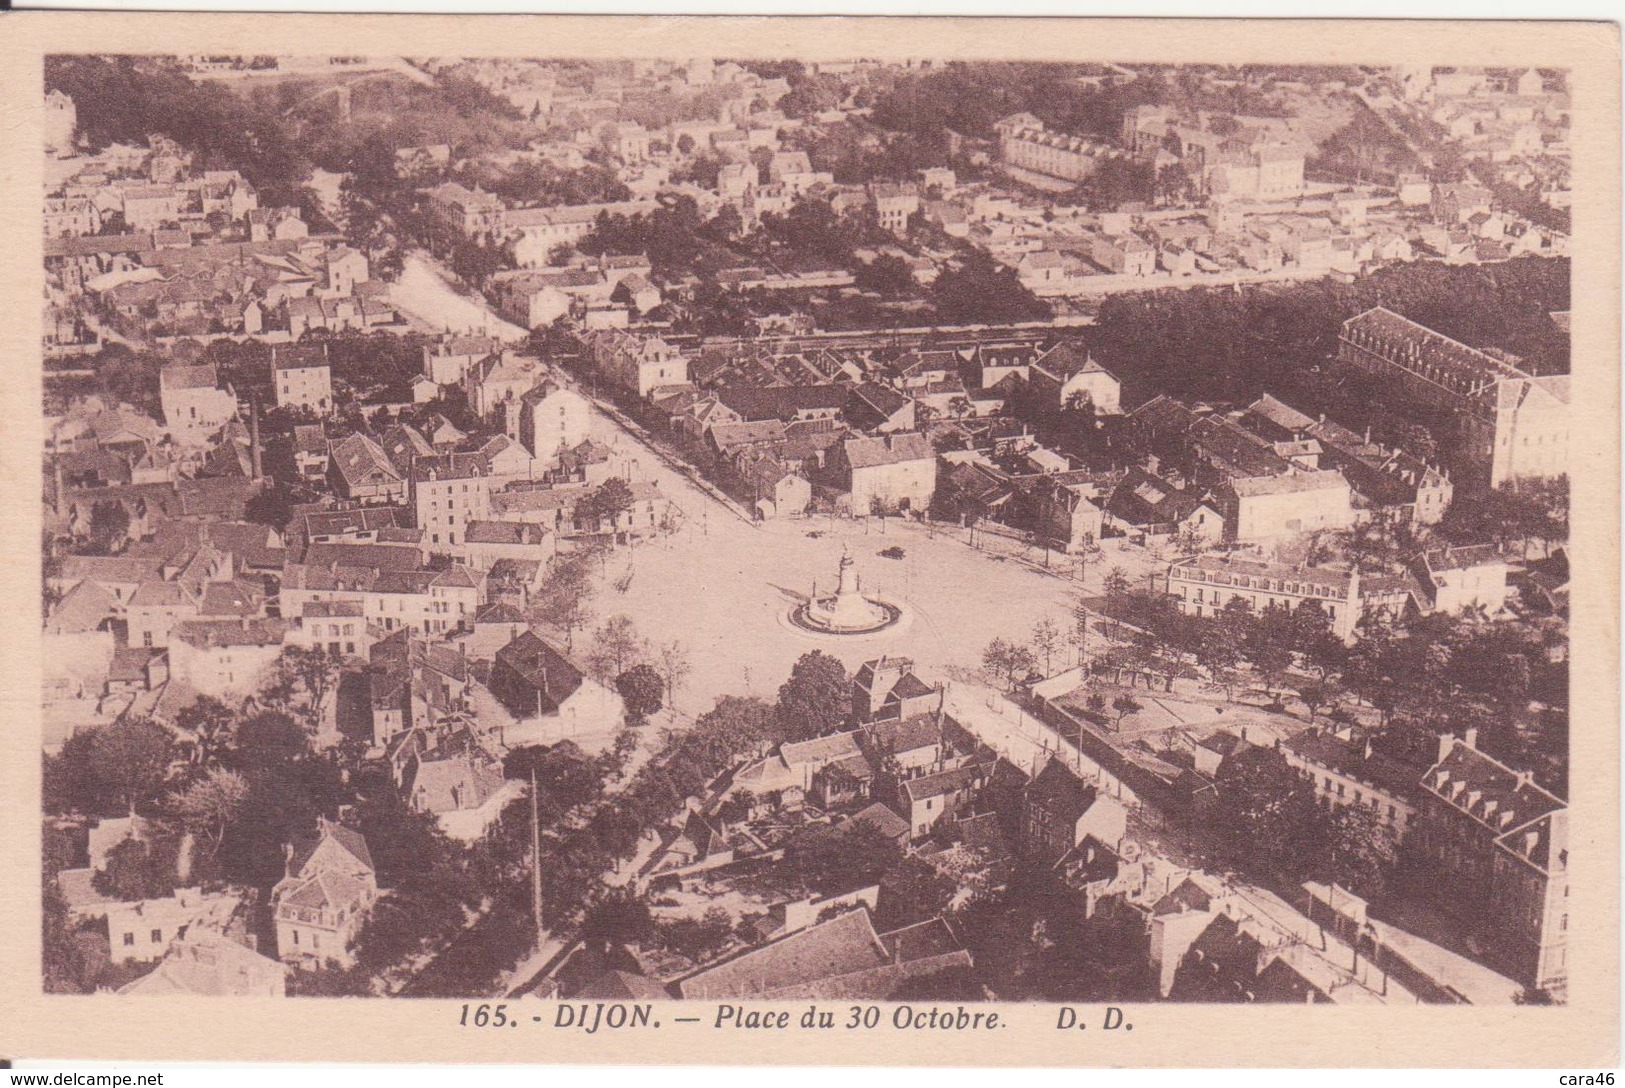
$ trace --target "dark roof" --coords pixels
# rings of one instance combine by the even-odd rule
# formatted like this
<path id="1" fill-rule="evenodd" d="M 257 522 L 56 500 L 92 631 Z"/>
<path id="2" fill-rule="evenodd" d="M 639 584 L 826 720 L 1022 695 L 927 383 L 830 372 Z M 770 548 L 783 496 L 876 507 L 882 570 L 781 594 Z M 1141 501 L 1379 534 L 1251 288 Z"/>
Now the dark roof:
<path id="1" fill-rule="evenodd" d="M 307 537 L 354 534 L 376 532 L 384 528 L 392 528 L 398 525 L 396 507 L 381 506 L 344 510 L 325 510 L 303 514 L 303 529 Z"/>
<path id="2" fill-rule="evenodd" d="M 1181 489 L 1137 467 L 1129 469 L 1123 479 L 1112 491 L 1105 504 L 1105 512 L 1126 524 L 1138 527 L 1181 523 L 1205 503 L 1206 495 L 1194 490 Z"/>
<path id="3" fill-rule="evenodd" d="M 885 421 L 912 403 L 910 398 L 888 386 L 872 381 L 866 381 L 850 388 L 850 399 L 872 412 L 879 421 Z"/>
<path id="4" fill-rule="evenodd" d="M 356 434 L 346 438 L 331 448 L 331 462 L 348 485 L 356 486 L 368 483 L 373 476 L 382 476 L 388 481 L 401 481 L 401 474 L 384 450 L 376 441 L 364 435 Z"/>
<path id="5" fill-rule="evenodd" d="M 911 803 L 928 798 L 937 797 L 970 789 L 974 785 L 980 768 L 972 765 L 921 776 L 902 783 L 902 792 Z"/>
<path id="6" fill-rule="evenodd" d="M 1059 758 L 1052 758 L 1032 781 L 1027 790 L 1028 803 L 1036 802 L 1045 804 L 1063 815 L 1070 813 L 1073 820 L 1083 815 L 1095 801 L 1096 791 L 1084 783 Z"/>
<path id="7" fill-rule="evenodd" d="M 609 1000 L 670 1000 L 672 995 L 665 985 L 643 975 L 615 969 L 606 971 L 571 994 L 570 998 Z"/>
<path id="8" fill-rule="evenodd" d="M 912 751 L 942 743 L 942 727 L 939 718 L 933 714 L 918 714 L 905 719 L 890 719 L 870 724 L 865 730 L 874 748 L 881 753 L 896 753 Z"/>
<path id="9" fill-rule="evenodd" d="M 557 705 L 580 687 L 584 674 L 562 654 L 531 631 L 526 630 L 496 652 L 496 662 L 512 670 L 529 686 L 543 693 Z"/>
<path id="10" fill-rule="evenodd" d="M 856 469 L 923 460 L 934 460 L 935 453 L 930 443 L 923 434 L 915 432 L 900 432 L 872 438 L 862 437 L 848 438 L 842 445 L 848 463 L 852 469 Z"/>
<path id="11" fill-rule="evenodd" d="M 272 349 L 272 370 L 282 370 L 324 367 L 329 365 L 326 343 L 274 345 Z"/>
<path id="12" fill-rule="evenodd" d="M 332 567 L 337 566 L 357 567 L 396 571 L 417 571 L 422 559 L 415 548 L 369 543 L 329 542 L 309 544 L 301 561 L 308 566 Z"/>
<path id="13" fill-rule="evenodd" d="M 1517 771 L 1456 738 L 1447 753 L 1424 776 L 1420 786 L 1466 818 L 1489 830 L 1500 848 L 1545 872 L 1552 867 L 1548 853 L 1555 819 L 1566 819 L 1566 802 L 1535 784 L 1530 773 Z M 1566 850 L 1558 862 L 1566 864 Z"/>
<path id="14" fill-rule="evenodd" d="M 882 803 L 875 802 L 842 821 L 837 827 L 838 831 L 848 832 L 863 828 L 867 828 L 888 839 L 899 840 L 906 838 L 909 832 L 909 826 L 906 820 Z"/>
<path id="15" fill-rule="evenodd" d="M 536 523 L 505 521 L 472 521 L 467 524 L 464 539 L 465 544 L 514 545 L 539 545 L 543 543 L 546 533 L 544 527 Z"/>
<path id="16" fill-rule="evenodd" d="M 1429 364 L 1464 381 L 1486 381 L 1531 377 L 1527 373 L 1483 351 L 1470 347 L 1379 305 L 1349 319 L 1343 324 L 1343 337 L 1348 338 L 1368 338 L 1415 354 L 1415 360 L 1407 365 Z M 1496 247 L 1493 256 L 1505 256 L 1504 247 Z"/>
<path id="17" fill-rule="evenodd" d="M 880 939 L 896 959 L 903 962 L 960 951 L 961 945 L 944 919 L 940 916 L 879 935 Z"/>
<path id="18" fill-rule="evenodd" d="M 487 623 L 504 624 L 522 624 L 526 622 L 524 615 L 514 606 L 505 602 L 498 602 L 485 605 L 475 615 L 475 624 Z"/>
<path id="19" fill-rule="evenodd" d="M 1396 796 L 1406 798 L 1412 795 L 1425 768 L 1408 764 L 1369 747 L 1363 740 L 1342 738 L 1334 734 L 1317 729 L 1310 729 L 1283 741 L 1282 746 L 1309 763 L 1329 769 L 1357 781 L 1362 781 Z"/>
<path id="20" fill-rule="evenodd" d="M 289 862 L 289 873 L 298 873 L 309 861 L 323 841 L 331 839 L 362 863 L 369 870 L 374 867 L 365 838 L 358 832 L 339 824 L 323 820 L 316 835 L 308 837 L 295 846 L 293 855 Z"/>

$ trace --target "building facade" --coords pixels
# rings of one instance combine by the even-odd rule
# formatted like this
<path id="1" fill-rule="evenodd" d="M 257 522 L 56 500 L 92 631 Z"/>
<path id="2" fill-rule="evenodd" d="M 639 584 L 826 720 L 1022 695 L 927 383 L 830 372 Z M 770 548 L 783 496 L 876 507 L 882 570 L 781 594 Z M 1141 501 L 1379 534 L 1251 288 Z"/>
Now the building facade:
<path id="1" fill-rule="evenodd" d="M 1376 307 L 1345 321 L 1339 336 L 1339 361 L 1395 383 L 1395 392 L 1456 413 L 1460 429 L 1455 442 L 1456 460 L 1477 485 L 1493 487 L 1514 480 L 1567 474 L 1569 430 L 1569 381 L 1567 375 L 1536 376 L 1521 368 L 1518 362 L 1472 348 L 1384 308 Z"/>

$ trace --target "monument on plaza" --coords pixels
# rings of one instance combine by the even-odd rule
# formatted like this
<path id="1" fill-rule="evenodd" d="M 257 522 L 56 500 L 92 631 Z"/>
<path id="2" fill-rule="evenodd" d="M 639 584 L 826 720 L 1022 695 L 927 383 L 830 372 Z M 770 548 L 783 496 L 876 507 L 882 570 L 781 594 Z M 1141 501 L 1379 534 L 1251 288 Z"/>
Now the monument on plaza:
<path id="1" fill-rule="evenodd" d="M 898 606 L 863 593 L 861 582 L 850 553 L 844 549 L 839 565 L 837 591 L 831 596 L 819 597 L 816 582 L 807 601 L 795 607 L 790 616 L 791 621 L 800 628 L 818 633 L 836 635 L 855 635 L 873 633 L 895 624 L 903 614 Z"/>

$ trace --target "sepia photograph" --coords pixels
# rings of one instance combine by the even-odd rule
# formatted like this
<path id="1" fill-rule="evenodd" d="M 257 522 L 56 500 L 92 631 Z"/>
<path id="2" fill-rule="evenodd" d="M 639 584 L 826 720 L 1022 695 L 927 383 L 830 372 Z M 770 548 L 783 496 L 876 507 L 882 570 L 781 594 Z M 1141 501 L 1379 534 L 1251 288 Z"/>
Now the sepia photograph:
<path id="1" fill-rule="evenodd" d="M 1591 460 L 1571 392 L 1572 70 L 1539 63 L 1189 61 L 1146 54 L 817 56 L 722 48 L 604 57 L 537 42 L 536 53 L 327 52 L 348 35 L 258 51 L 46 51 L 39 74 L 41 262 L 17 309 L 39 305 L 39 688 L 38 797 L 38 994 L 142 998 L 254 999 L 444 999 L 442 1019 L 513 1016 L 583 1033 L 644 1026 L 671 1002 L 701 1002 L 706 1027 L 751 1026 L 747 1002 L 963 1029 L 986 1008 L 1047 1003 L 1096 1035 L 1101 1010 L 1163 1005 L 1567 1006 L 1573 941 L 1616 942 L 1617 898 L 1571 920 L 1570 875 L 1618 876 L 1610 839 L 1571 834 L 1570 473 L 1615 473 L 1612 402 Z M 1582 562 L 1617 565 L 1617 536 Z"/>

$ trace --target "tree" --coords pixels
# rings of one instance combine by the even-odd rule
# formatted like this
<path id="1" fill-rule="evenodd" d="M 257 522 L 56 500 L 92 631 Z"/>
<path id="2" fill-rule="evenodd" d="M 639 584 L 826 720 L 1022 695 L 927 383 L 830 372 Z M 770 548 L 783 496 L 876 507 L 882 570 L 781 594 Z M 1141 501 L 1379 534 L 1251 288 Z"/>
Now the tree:
<path id="1" fill-rule="evenodd" d="M 790 739 L 799 740 L 823 735 L 848 719 L 851 705 L 851 680 L 840 661 L 823 651 L 815 650 L 803 654 L 795 663 L 789 677 L 779 689 L 777 709 Z"/>
<path id="2" fill-rule="evenodd" d="M 597 530 L 607 521 L 611 531 L 616 530 L 621 516 L 631 510 L 636 499 L 627 481 L 619 477 L 609 477 L 575 506 L 575 519 L 578 524 Z"/>
<path id="3" fill-rule="evenodd" d="M 265 710 L 250 716 L 241 723 L 237 732 L 236 762 L 244 771 L 284 765 L 300 759 L 309 752 L 309 741 L 306 733 L 290 715 L 276 710 Z"/>
<path id="4" fill-rule="evenodd" d="M 320 967 L 305 967 L 300 970 L 289 972 L 287 983 L 287 996 L 310 997 L 365 997 L 373 995 L 372 976 L 366 971 L 358 967 L 342 968 L 330 963 Z"/>
<path id="5" fill-rule="evenodd" d="M 1129 715 L 1137 713 L 1143 709 L 1143 705 L 1130 694 L 1125 693 L 1114 698 L 1111 705 L 1116 714 L 1115 723 L 1119 729 L 1124 718 Z"/>
<path id="6" fill-rule="evenodd" d="M 1187 170 L 1183 163 L 1176 162 L 1164 165 L 1158 168 L 1155 175 L 1155 193 L 1157 202 L 1164 205 L 1181 205 L 1187 203 L 1194 194 L 1194 186 Z"/>
<path id="7" fill-rule="evenodd" d="M 1032 650 L 1025 646 L 1011 643 L 1000 637 L 995 637 L 985 649 L 982 658 L 983 668 L 991 675 L 1002 680 L 1006 688 L 1013 688 L 1018 677 L 1025 677 L 1037 664 Z"/>
<path id="8" fill-rule="evenodd" d="M 621 696 L 629 719 L 634 723 L 640 724 L 661 710 L 666 689 L 664 679 L 658 669 L 650 664 L 639 663 L 616 676 L 614 685 Z"/>
<path id="9" fill-rule="evenodd" d="M 293 515 L 291 495 L 285 487 L 279 484 L 260 489 L 245 505 L 244 516 L 247 521 L 269 526 L 280 532 L 287 527 Z"/>
<path id="10" fill-rule="evenodd" d="M 629 805 L 622 799 L 618 798 L 610 803 L 598 807 L 594 812 L 589 824 L 592 833 L 604 851 L 618 863 L 633 857 L 644 834 L 643 826 Z"/>
<path id="11" fill-rule="evenodd" d="M 588 904 L 583 913 L 580 936 L 588 948 L 607 955 L 617 946 L 645 943 L 655 935 L 655 927 L 647 902 L 635 890 L 625 887 L 607 889 Z"/>
<path id="12" fill-rule="evenodd" d="M 103 786 L 105 799 L 134 814 L 137 805 L 157 790 L 165 781 L 173 756 L 173 744 L 167 731 L 147 719 L 132 719 L 99 728 L 94 732 L 90 750 L 91 770 L 94 780 Z"/>
<path id="13" fill-rule="evenodd" d="M 529 615 L 532 621 L 565 632 L 569 649 L 573 651 L 573 632 L 591 622 L 592 614 L 591 601 L 596 589 L 591 579 L 595 552 L 582 551 L 554 561 L 535 600 L 531 606 Z"/>
<path id="14" fill-rule="evenodd" d="M 1078 186 L 1077 193 L 1092 211 L 1115 210 L 1125 203 L 1150 203 L 1156 195 L 1157 179 L 1154 165 L 1143 160 L 1124 158 L 1108 158 L 1100 161 L 1092 173 Z"/>
<path id="15" fill-rule="evenodd" d="M 1121 566 L 1113 565 L 1106 574 L 1103 583 L 1103 589 L 1108 599 L 1115 603 L 1121 601 L 1130 592 L 1130 583 L 1127 573 Z"/>
<path id="16" fill-rule="evenodd" d="M 1086 657 L 1090 641 L 1090 626 L 1094 615 L 1088 606 L 1087 597 L 1081 591 L 1073 602 L 1072 616 L 1073 624 L 1070 640 L 1077 649 L 1079 664 L 1083 663 Z M 1084 557 L 1080 556 L 1080 567 Z"/>
<path id="17" fill-rule="evenodd" d="M 220 700 L 212 696 L 201 696 L 193 703 L 180 709 L 175 716 L 176 729 L 181 735 L 180 745 L 194 764 L 205 768 L 214 764 L 231 743 L 235 717 L 230 709 Z"/>
<path id="18" fill-rule="evenodd" d="M 961 889 L 960 883 L 920 857 L 904 857 L 890 867 L 881 878 L 879 899 L 876 908 L 877 923 L 891 929 L 929 921 L 942 916 Z"/>
<path id="19" fill-rule="evenodd" d="M 947 324 L 999 324 L 1048 319 L 1051 315 L 1049 307 L 1022 284 L 1015 271 L 994 262 L 991 257 L 978 250 L 963 259 L 959 266 L 944 269 L 930 288 L 930 298 L 941 322 Z"/>
<path id="20" fill-rule="evenodd" d="M 720 907 L 709 907 L 701 918 L 682 917 L 672 921 L 660 923 L 657 929 L 661 942 L 669 949 L 694 962 L 702 961 L 723 947 L 733 935 L 733 924 L 730 915 Z"/>
<path id="21" fill-rule="evenodd" d="M 1327 821 L 1327 847 L 1331 879 L 1367 898 L 1381 897 L 1398 858 L 1395 841 L 1374 810 L 1358 804 L 1334 806 Z"/>
<path id="22" fill-rule="evenodd" d="M 126 901 L 161 898 L 169 895 L 177 885 L 174 851 L 160 848 L 150 841 L 129 837 L 116 844 L 107 854 L 105 867 L 94 874 L 92 880 L 93 887 L 102 894 Z"/>
<path id="23" fill-rule="evenodd" d="M 657 653 L 659 670 L 665 682 L 666 694 L 666 703 L 675 714 L 675 693 L 692 670 L 691 660 L 685 647 L 679 642 L 673 641 L 660 647 Z"/>
<path id="24" fill-rule="evenodd" d="M 1202 624 L 1198 634 L 1196 652 L 1198 664 L 1207 669 L 1215 684 L 1222 688 L 1228 700 L 1237 680 L 1235 670 L 1241 659 L 1241 636 L 1232 627 L 1237 621 L 1232 614 L 1228 625 L 1224 616 Z"/>
<path id="25" fill-rule="evenodd" d="M 1326 813 L 1316 801 L 1314 788 L 1307 776 L 1289 766 L 1279 750 L 1251 745 L 1232 755 L 1221 766 L 1215 787 L 1216 798 L 1211 828 L 1219 842 L 1234 856 L 1251 859 L 1295 883 L 1319 872 L 1316 867 L 1326 855 Z"/>
<path id="26" fill-rule="evenodd" d="M 595 804 L 603 794 L 603 777 L 597 764 L 572 743 L 563 742 L 550 747 L 522 746 L 509 752 L 504 762 L 505 777 L 528 782 L 533 776 L 536 783 L 538 816 L 544 828 L 550 828 L 571 812 Z"/>
<path id="27" fill-rule="evenodd" d="M 209 845 L 207 857 L 211 862 L 217 854 L 228 827 L 244 808 L 249 792 L 248 782 L 240 773 L 215 767 L 172 799 L 172 807 L 184 826 Z"/>
<path id="28" fill-rule="evenodd" d="M 338 662 L 335 656 L 320 648 L 291 645 L 284 648 L 277 659 L 274 668 L 272 687 L 289 692 L 296 686 L 305 692 L 305 711 L 308 723 L 313 727 L 319 723 L 324 699 L 338 679 Z"/>
<path id="29" fill-rule="evenodd" d="M 1298 686 L 1298 696 L 1310 713 L 1310 722 L 1314 723 L 1318 709 L 1331 704 L 1335 701 L 1334 685 L 1322 680 L 1311 680 Z"/>
<path id="30" fill-rule="evenodd" d="M 87 553 L 98 555 L 110 555 L 122 549 L 127 542 L 130 525 L 130 515 L 123 503 L 114 499 L 96 501 L 92 504 L 88 530 Z"/>
<path id="31" fill-rule="evenodd" d="M 813 828 L 797 836 L 786 846 L 783 862 L 786 872 L 799 880 L 809 892 L 827 896 L 874 884 L 898 863 L 902 855 L 895 843 L 868 824 L 859 824 L 845 831 L 826 826 Z"/>
<path id="32" fill-rule="evenodd" d="M 604 678 L 618 677 L 635 662 L 645 644 L 638 634 L 631 618 L 623 614 L 618 614 L 605 621 L 594 633 L 594 647 L 589 659 Z"/>
<path id="33" fill-rule="evenodd" d="M 1052 672 L 1052 659 L 1055 652 L 1060 648 L 1062 641 L 1060 629 L 1052 620 L 1046 617 L 1036 623 L 1031 636 L 1031 644 L 1036 655 L 1042 659 L 1046 676 Z"/>
<path id="34" fill-rule="evenodd" d="M 910 267 L 902 258 L 891 254 L 883 254 L 867 264 L 860 265 L 854 276 L 855 285 L 863 290 L 872 291 L 890 298 L 912 295 L 917 287 Z"/>
<path id="35" fill-rule="evenodd" d="M 284 876 L 286 845 L 310 833 L 321 813 L 330 813 L 354 800 L 354 792 L 343 783 L 339 766 L 328 760 L 301 759 L 287 762 L 270 762 L 239 768 L 249 786 L 248 795 L 236 818 L 228 824 L 213 862 L 219 877 L 227 882 L 269 886 Z M 304 737 L 296 724 L 287 722 L 293 734 Z"/>

